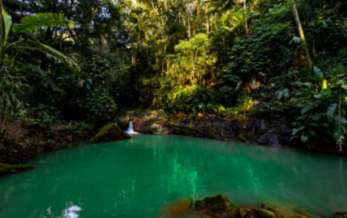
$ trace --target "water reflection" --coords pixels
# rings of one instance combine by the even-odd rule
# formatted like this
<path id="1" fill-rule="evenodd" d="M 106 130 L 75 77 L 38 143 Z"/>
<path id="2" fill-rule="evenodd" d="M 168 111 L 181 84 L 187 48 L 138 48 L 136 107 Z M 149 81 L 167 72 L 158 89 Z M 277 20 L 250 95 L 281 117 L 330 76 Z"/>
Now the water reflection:
<path id="1" fill-rule="evenodd" d="M 261 147 L 174 136 L 158 136 L 136 135 L 131 140 L 83 147 L 43 155 L 34 162 L 37 168 L 32 171 L 10 177 L 0 179 L 0 218 L 64 218 L 127 217 L 131 218 L 144 217 L 158 217 L 163 208 L 182 199 L 199 199 L 219 193 L 224 193 L 236 204 L 274 203 L 279 206 L 295 209 L 301 209 L 308 213 L 313 212 L 328 216 L 334 212 L 347 209 L 347 163 L 345 158 L 314 155 L 283 149 L 276 149 Z M 65 204 L 67 198 L 71 203 Z"/>

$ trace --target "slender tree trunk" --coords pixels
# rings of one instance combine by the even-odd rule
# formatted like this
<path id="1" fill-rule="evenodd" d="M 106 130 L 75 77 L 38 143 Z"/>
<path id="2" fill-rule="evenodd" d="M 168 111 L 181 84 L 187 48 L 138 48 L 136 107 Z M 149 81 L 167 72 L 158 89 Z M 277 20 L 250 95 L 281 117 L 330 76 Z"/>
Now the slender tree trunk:
<path id="1" fill-rule="evenodd" d="M 99 48 L 100 56 L 102 56 L 103 50 L 103 41 L 102 36 L 103 35 L 99 34 L 99 41 L 98 39 L 99 43 Z"/>
<path id="2" fill-rule="evenodd" d="M 245 13 L 244 11 L 245 26 L 246 35 L 248 38 L 248 27 L 247 12 L 247 0 L 244 0 L 244 7 Z"/>
<path id="3" fill-rule="evenodd" d="M 306 55 L 308 66 L 310 71 L 312 72 L 313 68 L 313 66 L 309 51 L 308 46 L 306 41 L 305 36 L 301 23 L 299 15 L 297 9 L 296 4 L 294 0 L 290 0 L 291 2 L 292 10 L 295 20 L 298 30 L 302 43 L 302 44 L 304 47 Z"/>
<path id="4" fill-rule="evenodd" d="M 4 29 L 2 13 L 3 5 L 2 0 L 0 0 L 0 14 L 1 12 L 0 17 L 0 67 L 1 67 L 3 62 L 4 56 L 4 50 L 3 45 L 4 37 L 3 39 L 4 35 Z"/>
<path id="5" fill-rule="evenodd" d="M 210 29 L 209 25 L 210 27 L 209 21 L 209 17 L 207 9 L 207 6 L 205 6 L 206 21 L 206 31 L 208 35 L 209 33 L 209 27 Z"/>
<path id="6" fill-rule="evenodd" d="M 188 21 L 187 19 L 188 25 L 188 31 L 189 41 L 191 38 L 191 32 L 190 17 L 189 4 L 188 5 L 187 9 L 187 13 Z"/>

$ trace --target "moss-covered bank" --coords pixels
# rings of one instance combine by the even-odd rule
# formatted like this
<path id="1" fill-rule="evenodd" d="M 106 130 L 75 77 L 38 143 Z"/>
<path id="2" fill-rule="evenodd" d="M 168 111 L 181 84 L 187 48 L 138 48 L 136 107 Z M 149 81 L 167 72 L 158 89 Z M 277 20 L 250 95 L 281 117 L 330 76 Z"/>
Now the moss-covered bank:
<path id="1" fill-rule="evenodd" d="M 27 170 L 34 168 L 27 164 L 34 157 L 43 152 L 49 152 L 69 148 L 82 143 L 87 143 L 89 138 L 93 135 L 93 125 L 75 125 L 71 123 L 67 125 L 58 125 L 46 130 L 33 128 L 29 125 L 22 125 L 24 124 L 18 121 L 10 124 L 8 134 L 0 142 L 0 176 Z M 97 133 L 90 141 L 95 143 L 121 140 L 130 138 L 131 137 L 122 131 L 116 123 L 110 123 L 99 129 Z"/>
<path id="2" fill-rule="evenodd" d="M 13 165 L 0 163 L 0 176 L 16 173 L 23 171 L 29 170 L 34 168 L 32 166 L 28 164 L 23 164 Z"/>

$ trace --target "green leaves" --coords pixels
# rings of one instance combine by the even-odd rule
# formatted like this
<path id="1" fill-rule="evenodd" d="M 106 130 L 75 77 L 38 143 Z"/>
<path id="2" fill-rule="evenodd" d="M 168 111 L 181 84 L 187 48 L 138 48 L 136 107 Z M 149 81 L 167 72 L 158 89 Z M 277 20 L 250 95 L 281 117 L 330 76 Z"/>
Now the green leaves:
<path id="1" fill-rule="evenodd" d="M 62 26 L 70 28 L 74 28 L 74 22 L 67 20 L 65 20 L 64 15 L 65 14 L 59 13 L 37 13 L 39 14 L 31 15 L 27 16 L 22 19 L 20 24 L 14 24 L 12 30 L 15 34 L 35 31 L 38 27 L 53 27 Z"/>
<path id="2" fill-rule="evenodd" d="M 309 110 L 312 110 L 315 106 L 316 102 L 313 102 L 311 103 L 302 109 L 301 113 L 302 115 L 306 114 Z"/>
<path id="3" fill-rule="evenodd" d="M 113 98 L 110 94 L 106 89 L 94 89 L 87 94 L 86 100 L 86 106 L 85 104 L 86 110 L 90 112 L 89 113 L 90 117 L 89 116 L 90 121 L 95 122 L 104 122 L 112 118 L 114 115 L 117 109 L 117 105 L 115 102 Z"/>
<path id="4" fill-rule="evenodd" d="M 333 119 L 333 116 L 336 109 L 338 105 L 337 103 L 333 103 L 335 104 L 331 104 L 328 108 L 327 113 L 327 118 L 329 119 Z"/>
<path id="5" fill-rule="evenodd" d="M 3 45 L 1 46 L 5 46 L 7 43 L 8 36 L 12 25 L 12 18 L 3 8 L 2 13 L 2 14 L 4 25 L 4 38 Z"/>
<path id="6" fill-rule="evenodd" d="M 79 71 L 80 70 L 79 66 L 73 59 L 68 57 L 62 53 L 55 49 L 47 45 L 37 41 L 27 40 L 23 40 L 19 43 L 22 45 L 29 45 L 31 48 L 50 55 L 60 61 L 64 64 L 70 67 Z"/>
<path id="7" fill-rule="evenodd" d="M 322 94 L 314 94 L 314 98 L 318 99 L 322 97 Z"/>
<path id="8" fill-rule="evenodd" d="M 323 78 L 324 74 L 322 70 L 315 66 L 313 70 L 315 75 L 321 78 Z"/>
<path id="9" fill-rule="evenodd" d="M 283 97 L 288 98 L 289 96 L 289 90 L 288 89 L 284 89 L 282 90 L 278 90 L 276 93 L 278 97 L 278 98 L 280 101 Z"/>

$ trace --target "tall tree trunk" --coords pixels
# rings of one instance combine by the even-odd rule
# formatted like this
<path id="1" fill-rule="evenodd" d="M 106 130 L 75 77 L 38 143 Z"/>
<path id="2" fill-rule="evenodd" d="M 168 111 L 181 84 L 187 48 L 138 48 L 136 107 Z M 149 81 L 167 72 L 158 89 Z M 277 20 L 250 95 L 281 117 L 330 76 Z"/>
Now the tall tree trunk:
<path id="1" fill-rule="evenodd" d="M 244 7 L 245 13 L 244 11 L 245 26 L 246 35 L 248 38 L 248 27 L 247 12 L 247 0 L 244 0 Z"/>
<path id="2" fill-rule="evenodd" d="M 189 41 L 191 38 L 191 32 L 190 17 L 189 5 L 188 3 L 187 14 L 188 20 L 187 18 L 188 24 L 188 31 Z"/>
<path id="3" fill-rule="evenodd" d="M 3 46 L 4 36 L 4 27 L 2 14 L 3 6 L 2 0 L 0 0 L 0 14 L 1 12 L 0 17 L 0 67 L 1 67 L 3 62 L 4 56 L 4 50 Z"/>
<path id="4" fill-rule="evenodd" d="M 209 21 L 209 17 L 207 9 L 207 6 L 205 6 L 206 21 L 206 30 L 207 34 L 209 34 L 209 30 L 210 26 Z"/>
<path id="5" fill-rule="evenodd" d="M 305 50 L 307 62 L 308 64 L 309 69 L 312 73 L 313 67 L 313 66 L 309 51 L 308 46 L 306 41 L 305 36 L 301 23 L 299 15 L 297 9 L 296 4 L 294 0 L 290 0 L 291 2 L 292 10 L 295 20 L 298 30 L 301 40 Z"/>

